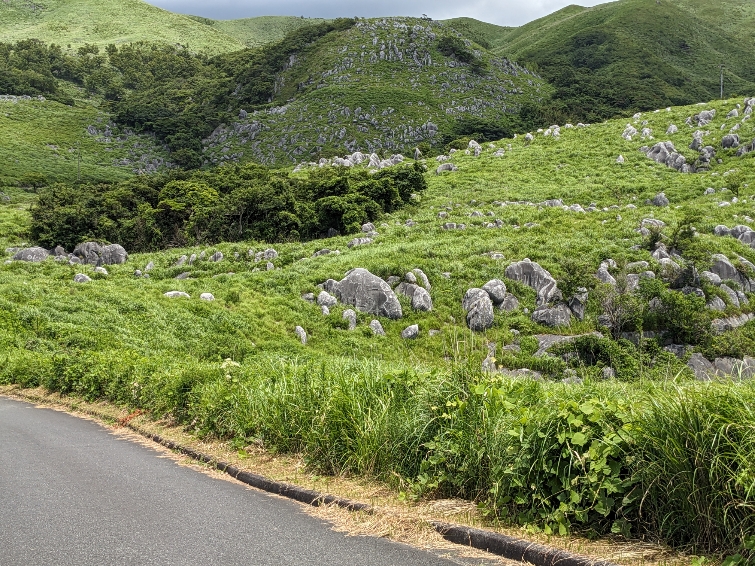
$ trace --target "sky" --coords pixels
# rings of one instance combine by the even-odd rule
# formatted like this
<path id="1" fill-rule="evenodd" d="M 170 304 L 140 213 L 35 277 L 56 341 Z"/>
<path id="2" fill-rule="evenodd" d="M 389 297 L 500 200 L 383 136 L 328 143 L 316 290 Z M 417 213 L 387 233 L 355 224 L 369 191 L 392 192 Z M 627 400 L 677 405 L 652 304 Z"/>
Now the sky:
<path id="1" fill-rule="evenodd" d="M 196 15 L 216 19 L 231 19 L 270 15 L 287 15 L 325 18 L 346 17 L 419 16 L 424 14 L 436 20 L 465 16 L 504 26 L 519 26 L 574 3 L 584 6 L 595 6 L 608 0 L 421 0 L 417 1 L 395 0 L 362 1 L 356 3 L 351 0 L 323 0 L 317 1 L 289 0 L 147 0 L 151 4 L 178 13 Z"/>

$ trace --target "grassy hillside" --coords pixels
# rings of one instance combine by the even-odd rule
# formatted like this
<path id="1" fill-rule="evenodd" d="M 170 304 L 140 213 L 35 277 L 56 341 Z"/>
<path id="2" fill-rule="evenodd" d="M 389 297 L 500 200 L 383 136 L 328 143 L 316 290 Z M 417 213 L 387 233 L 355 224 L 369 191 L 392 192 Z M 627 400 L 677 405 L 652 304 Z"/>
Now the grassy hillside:
<path id="1" fill-rule="evenodd" d="M 169 161 L 168 151 L 149 136 L 123 131 L 110 122 L 110 116 L 93 102 L 79 98 L 74 106 L 67 106 L 54 101 L 35 98 L 7 97 L 0 99 L 0 134 L 4 142 L 0 145 L 0 159 L 4 163 L 0 173 L 0 186 L 75 181 L 78 177 L 87 182 L 113 181 L 126 178 L 140 171 L 164 168 Z"/>
<path id="2" fill-rule="evenodd" d="M 141 0 L 47 0 L 41 2 L 33 2 L 26 0 L 4 0 L 0 5 L 0 38 L 6 42 L 33 38 L 67 47 L 76 48 L 88 43 L 103 47 L 109 44 L 119 44 L 138 41 L 159 41 L 175 44 L 187 45 L 191 50 L 212 53 L 222 53 L 237 50 L 245 46 L 243 42 L 211 26 L 204 25 L 187 17 L 154 7 Z"/>
<path id="3" fill-rule="evenodd" d="M 258 17 L 229 20 L 214 20 L 198 17 L 191 17 L 197 21 L 213 27 L 236 39 L 247 47 L 255 47 L 282 40 L 289 32 L 306 26 L 327 21 L 320 18 L 302 18 L 291 16 L 262 16 Z"/>
<path id="4" fill-rule="evenodd" d="M 513 30 L 495 30 L 480 23 L 475 25 L 486 32 L 496 52 L 525 63 L 534 63 L 545 78 L 556 87 L 563 114 L 568 118 L 595 121 L 625 111 L 644 110 L 717 97 L 719 92 L 719 66 L 725 63 L 725 91 L 729 94 L 750 92 L 755 84 L 755 60 L 748 46 L 752 44 L 755 10 L 750 0 L 728 0 L 724 2 L 709 0 L 620 0 L 589 8 L 571 6 Z"/>
<path id="5" fill-rule="evenodd" d="M 293 163 L 360 150 L 366 152 L 410 152 L 420 143 L 439 144 L 459 135 L 495 128 L 507 131 L 524 105 L 539 105 L 551 92 L 540 78 L 510 60 L 495 56 L 446 24 L 410 18 L 361 20 L 348 30 L 328 35 L 292 55 L 276 76 L 274 89 L 269 106 L 218 128 L 205 142 L 205 161 L 213 164 L 228 158 L 271 163 Z M 442 48 L 441 41 L 457 42 L 457 54 Z"/>
<path id="6" fill-rule="evenodd" d="M 542 334 L 580 335 L 597 330 L 610 336 L 599 320 L 611 291 L 593 277 L 602 260 L 615 259 L 614 276 L 621 281 L 628 262 L 645 261 L 661 282 L 666 270 L 651 252 L 657 238 L 704 270 L 713 253 L 723 253 L 742 268 L 744 260 L 755 261 L 755 250 L 732 237 L 714 236 L 715 225 L 752 224 L 755 158 L 720 149 L 721 137 L 738 122 L 743 141 L 755 138 L 753 121 L 725 117 L 741 99 L 645 114 L 631 121 L 661 139 L 672 122 L 681 130 L 669 137 L 691 161 L 696 153 L 686 149 L 694 130 L 684 120 L 706 108 L 719 111 L 704 141 L 718 149 L 710 173 L 682 174 L 648 159 L 638 147 L 655 141 L 622 138 L 627 120 L 615 120 L 583 128 L 561 128 L 561 135 L 501 140 L 477 157 L 461 151 L 450 156 L 458 172 L 426 175 L 429 187 L 417 204 L 378 220 L 375 243 L 349 248 L 347 236 L 307 242 L 248 242 L 132 255 L 124 266 L 108 266 L 109 275 L 95 273 L 92 267 L 49 261 L 39 264 L 9 262 L 0 266 L 0 381 L 37 385 L 141 408 L 182 423 L 194 431 L 287 452 L 302 452 L 310 466 L 323 472 L 366 474 L 392 481 L 410 496 L 459 496 L 474 499 L 500 520 L 527 523 L 548 533 L 575 531 L 640 535 L 718 555 L 738 549 L 753 527 L 753 382 L 696 383 L 685 360 L 663 349 L 664 339 L 637 348 L 627 341 L 585 339 L 561 357 L 536 355 Z M 355 330 L 342 318 L 346 305 L 333 306 L 329 316 L 300 297 L 330 278 L 338 280 L 356 266 L 385 277 L 421 268 L 429 277 L 432 312 L 415 312 L 403 296 L 403 320 L 380 319 L 387 336 L 374 336 L 368 325 L 375 316 L 357 312 Z M 755 355 L 753 323 L 719 336 L 707 335 L 712 313 L 701 298 L 657 287 L 657 311 L 647 308 L 647 295 L 621 295 L 642 315 L 639 327 L 648 333 L 659 323 L 704 330 L 690 346 L 709 357 Z M 535 291 L 504 276 L 505 267 L 528 257 L 550 271 L 566 294 L 584 284 L 591 291 L 584 320 L 554 330 L 531 321 Z M 499 277 L 522 304 L 512 312 L 496 311 L 493 326 L 482 334 L 468 331 L 461 303 L 466 290 Z M 0 204 L 0 248 L 18 244 L 28 223 L 28 197 L 9 189 L 10 203 Z M 280 252 L 269 271 L 249 253 L 271 247 Z M 664 221 L 663 236 L 637 233 L 646 218 Z M 496 344 L 495 374 L 479 372 L 490 342 Z M 500 373 L 497 368 L 539 370 L 542 382 Z M 646 201 L 664 190 L 672 205 L 658 209 Z M 191 266 L 174 266 L 181 255 L 207 253 Z M 590 212 L 536 204 L 555 198 Z M 735 306 L 727 299 L 726 314 L 749 313 L 750 305 Z M 700 283 L 708 298 L 726 296 L 720 288 Z M 402 339 L 401 331 L 417 323 L 418 339 Z M 185 290 L 191 299 L 167 299 L 163 292 Z M 72 282 L 78 271 L 94 278 L 84 285 Z M 443 230 L 448 221 L 467 225 L 465 230 Z M 153 261 L 149 279 L 133 276 Z M 217 248 L 226 255 L 220 262 L 206 260 Z M 294 332 L 296 325 L 308 332 L 305 346 Z M 340 253 L 314 256 L 323 247 Z M 690 217 L 698 235 L 689 237 Z M 606 366 L 617 376 L 604 380 Z M 207 291 L 217 300 L 198 300 Z"/>

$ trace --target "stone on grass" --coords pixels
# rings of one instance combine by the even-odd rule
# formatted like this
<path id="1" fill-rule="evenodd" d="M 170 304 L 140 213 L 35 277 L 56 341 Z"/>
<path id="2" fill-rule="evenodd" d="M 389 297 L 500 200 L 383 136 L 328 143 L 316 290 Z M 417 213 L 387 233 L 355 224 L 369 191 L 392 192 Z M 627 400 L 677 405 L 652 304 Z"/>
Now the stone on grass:
<path id="1" fill-rule="evenodd" d="M 368 245 L 372 243 L 374 241 L 370 238 L 355 238 L 348 242 L 347 245 L 348 248 L 351 248 L 364 245 Z"/>
<path id="2" fill-rule="evenodd" d="M 183 272 L 175 277 L 175 279 L 180 280 L 184 280 L 189 278 L 191 274 L 190 272 Z"/>
<path id="3" fill-rule="evenodd" d="M 164 294 L 165 297 L 170 298 L 190 298 L 190 295 L 184 292 L 178 291 L 169 291 Z"/>
<path id="4" fill-rule="evenodd" d="M 43 262 L 50 254 L 48 250 L 40 247 L 32 247 L 17 251 L 13 257 L 13 260 L 27 262 Z"/>
<path id="5" fill-rule="evenodd" d="M 348 330 L 355 330 L 357 323 L 357 316 L 354 310 L 350 309 L 346 309 L 342 315 L 342 319 L 348 321 Z"/>
<path id="6" fill-rule="evenodd" d="M 214 301 L 215 299 L 214 295 L 211 293 L 203 293 L 200 295 L 200 299 L 204 301 Z"/>
<path id="7" fill-rule="evenodd" d="M 103 267 L 99 266 L 97 267 L 95 267 L 94 272 L 103 275 L 108 275 L 108 271 Z"/>
<path id="8" fill-rule="evenodd" d="M 557 287 L 557 283 L 550 273 L 538 264 L 526 258 L 522 261 L 510 264 L 505 270 L 505 276 L 509 279 L 520 282 L 534 289 L 537 293 L 537 305 L 543 305 L 561 297 L 561 294 Z"/>
<path id="9" fill-rule="evenodd" d="M 307 345 L 307 334 L 305 330 L 300 326 L 296 326 L 295 329 L 295 333 L 300 340 L 303 345 Z"/>
<path id="10" fill-rule="evenodd" d="M 381 323 L 377 320 L 372 320 L 369 325 L 370 328 L 375 336 L 385 336 L 386 334 L 383 328 Z"/>
<path id="11" fill-rule="evenodd" d="M 507 312 L 512 312 L 518 310 L 520 305 L 518 300 L 512 293 L 507 293 L 505 298 L 503 302 L 496 306 L 501 310 Z"/>
<path id="12" fill-rule="evenodd" d="M 74 276 L 74 282 L 79 283 L 83 283 L 92 282 L 91 278 L 84 274 L 79 273 Z"/>
<path id="13" fill-rule="evenodd" d="M 412 269 L 412 271 L 416 276 L 420 285 L 424 287 L 427 291 L 431 291 L 432 287 L 426 274 L 419 268 Z"/>
<path id="14" fill-rule="evenodd" d="M 657 207 L 666 207 L 669 205 L 669 201 L 665 194 L 666 193 L 661 192 L 655 196 L 652 200 L 652 204 Z"/>
<path id="15" fill-rule="evenodd" d="M 125 249 L 120 244 L 112 244 L 102 247 L 101 262 L 104 265 L 117 265 L 126 263 L 128 259 L 128 255 Z"/>
<path id="16" fill-rule="evenodd" d="M 697 381 L 711 381 L 715 375 L 715 369 L 714 365 L 699 353 L 695 353 L 688 359 L 688 366 L 693 372 Z"/>
<path id="17" fill-rule="evenodd" d="M 401 336 L 404 339 L 416 339 L 419 334 L 419 328 L 417 324 L 409 326 L 402 331 Z"/>
<path id="18" fill-rule="evenodd" d="M 539 307 L 532 313 L 531 318 L 534 322 L 551 327 L 558 327 L 569 326 L 572 314 L 568 306 L 564 304 L 560 304 L 553 307 L 549 307 L 545 305 Z"/>
<path id="19" fill-rule="evenodd" d="M 463 301 L 463 307 L 467 312 L 466 320 L 469 328 L 473 331 L 478 332 L 484 331 L 492 327 L 494 322 L 494 316 L 493 303 L 487 293 L 481 289 L 470 289 L 466 294 Z"/>
<path id="20" fill-rule="evenodd" d="M 342 303 L 354 306 L 359 311 L 393 319 L 400 319 L 403 315 L 401 306 L 394 292 L 387 283 L 364 268 L 356 268 L 348 272 L 341 282 L 332 282 L 332 292 Z"/>
<path id="21" fill-rule="evenodd" d="M 328 293 L 327 291 L 321 291 L 316 300 L 319 306 L 325 306 L 329 308 L 335 306 L 338 302 L 336 298 Z"/>
<path id="22" fill-rule="evenodd" d="M 224 256 L 222 252 L 218 251 L 211 256 L 210 255 L 209 261 L 214 262 L 219 262 L 223 260 Z"/>
<path id="23" fill-rule="evenodd" d="M 505 300 L 507 293 L 507 289 L 505 283 L 498 279 L 494 279 L 487 282 L 482 288 L 489 296 L 491 300 L 495 305 L 499 305 Z"/>

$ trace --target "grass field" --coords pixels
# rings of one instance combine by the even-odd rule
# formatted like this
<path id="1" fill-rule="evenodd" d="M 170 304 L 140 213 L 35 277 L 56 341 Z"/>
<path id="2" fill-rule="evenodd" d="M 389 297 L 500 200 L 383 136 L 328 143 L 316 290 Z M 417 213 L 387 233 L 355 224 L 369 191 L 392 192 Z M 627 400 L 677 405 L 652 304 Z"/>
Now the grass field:
<path id="1" fill-rule="evenodd" d="M 42 2 L 29 2 L 25 0 L 8 0 L 0 3 L 0 37 L 7 42 L 33 38 L 75 49 L 85 44 L 92 44 L 104 47 L 109 44 L 119 44 L 140 41 L 160 41 L 188 46 L 191 50 L 212 53 L 220 53 L 238 50 L 244 47 L 243 43 L 217 29 L 202 24 L 187 17 L 160 9 L 140 0 L 46 0 Z"/>
<path id="2" fill-rule="evenodd" d="M 113 125 L 114 134 L 109 139 L 104 136 L 105 128 L 110 121 L 109 114 L 98 106 L 98 102 L 81 97 L 77 99 L 75 106 L 67 106 L 51 100 L 0 100 L 0 135 L 4 139 L 0 149 L 0 158 L 4 164 L 0 174 L 0 185 L 16 185 L 30 174 L 42 175 L 49 182 L 75 182 L 80 175 L 81 180 L 96 182 L 123 179 L 133 174 L 143 156 L 150 162 L 155 158 L 168 159 L 168 152 L 147 135 L 124 135 Z M 90 126 L 94 126 L 98 134 L 92 135 L 86 130 Z M 113 166 L 128 159 L 130 164 Z M 79 150 L 82 157 L 79 165 Z"/>
<path id="3" fill-rule="evenodd" d="M 648 216 L 666 221 L 668 237 L 685 216 L 699 212 L 697 248 L 755 261 L 755 252 L 735 239 L 713 236 L 714 225 L 751 223 L 755 159 L 720 150 L 710 172 L 684 175 L 647 159 L 637 148 L 652 141 L 622 139 L 627 120 L 614 120 L 584 128 L 562 129 L 560 140 L 538 134 L 530 144 L 522 137 L 497 142 L 502 158 L 488 146 L 479 158 L 459 152 L 451 156 L 458 172 L 428 176 L 429 189 L 415 206 L 381 219 L 375 244 L 348 249 L 346 236 L 304 243 L 249 242 L 133 255 L 125 266 L 108 266 L 109 276 L 50 260 L 41 264 L 7 263 L 0 267 L 0 381 L 52 389 L 148 410 L 156 417 L 168 416 L 202 435 L 259 443 L 279 452 L 301 452 L 310 468 L 332 474 L 361 474 L 390 481 L 408 497 L 461 496 L 479 502 L 492 518 L 550 532 L 617 533 L 645 536 L 715 555 L 735 551 L 753 531 L 754 382 L 696 383 L 683 360 L 662 352 L 647 364 L 638 357 L 636 373 L 602 381 L 602 363 L 577 366 L 582 385 L 560 383 L 567 365 L 560 359 L 534 357 L 538 334 L 554 331 L 534 324 L 523 309 L 535 309 L 534 291 L 508 280 L 507 285 L 523 304 L 516 313 L 496 313 L 494 326 L 482 335 L 467 330 L 460 301 L 466 290 L 502 276 L 506 265 L 529 256 L 566 284 L 575 265 L 587 266 L 592 274 L 607 257 L 622 263 L 644 259 L 659 269 L 636 230 Z M 415 313 L 403 298 L 404 320 L 382 322 L 388 336 L 375 338 L 367 325 L 373 317 L 359 312 L 357 328 L 350 332 L 338 305 L 328 317 L 299 297 L 329 278 L 340 279 L 353 267 L 364 267 L 383 277 L 422 268 L 432 283 L 433 312 Z M 705 142 L 715 146 L 735 122 L 725 116 L 741 99 L 644 114 L 633 123 L 647 122 L 657 140 L 670 138 L 692 162 L 696 153 L 686 149 L 694 129 L 683 124 L 687 117 L 709 107 L 719 111 Z M 12 202 L 0 205 L 0 248 L 23 241 L 31 195 L 8 188 Z M 518 343 L 521 353 L 496 356 L 510 370 L 525 367 L 542 371 L 550 378 L 543 382 L 484 374 L 479 370 L 490 341 L 500 346 Z M 752 323 L 705 346 L 720 355 L 737 350 L 752 355 Z M 171 267 L 181 255 L 219 249 L 227 256 L 222 262 L 198 261 L 187 281 L 174 278 L 187 267 Z M 578 335 L 598 329 L 598 290 L 591 295 L 585 320 L 555 332 Z M 584 213 L 500 201 L 540 202 L 555 198 L 585 207 L 594 202 L 599 211 Z M 280 252 L 273 271 L 260 271 L 247 252 L 271 246 Z M 732 173 L 745 182 L 735 203 L 731 192 L 720 192 Z M 655 208 L 644 202 L 662 190 L 671 201 L 669 208 Z M 399 333 L 409 324 L 419 324 L 419 339 L 403 340 Z M 745 140 L 755 137 L 751 120 L 743 122 L 739 132 Z M 162 294 L 173 289 L 188 292 L 191 299 L 167 299 Z M 293 331 L 298 324 L 308 332 L 309 344 L 303 346 Z M 93 277 L 89 284 L 74 284 L 72 275 L 81 271 Z M 467 230 L 445 231 L 442 222 L 467 223 Z M 326 247 L 343 253 L 312 258 L 313 252 Z M 132 276 L 153 261 L 149 280 Z M 482 228 L 483 221 L 502 219 L 502 228 Z M 663 135 L 671 122 L 680 127 L 679 134 Z M 213 292 L 215 302 L 199 301 L 201 292 Z"/>

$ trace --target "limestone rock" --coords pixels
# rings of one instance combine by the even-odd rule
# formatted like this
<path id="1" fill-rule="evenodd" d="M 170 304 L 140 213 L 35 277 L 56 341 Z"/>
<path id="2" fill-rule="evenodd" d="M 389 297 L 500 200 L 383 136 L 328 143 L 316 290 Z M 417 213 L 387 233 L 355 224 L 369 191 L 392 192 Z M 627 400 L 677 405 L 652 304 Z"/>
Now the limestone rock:
<path id="1" fill-rule="evenodd" d="M 84 274 L 79 273 L 74 276 L 74 282 L 79 283 L 83 283 L 92 282 L 91 278 Z"/>
<path id="2" fill-rule="evenodd" d="M 377 320 L 372 320 L 369 325 L 370 328 L 375 336 L 385 336 L 386 334 L 383 328 L 381 323 Z"/>
<path id="3" fill-rule="evenodd" d="M 539 307 L 532 313 L 531 318 L 534 322 L 551 327 L 558 327 L 569 326 L 572 314 L 568 306 L 564 304 L 560 304 L 553 307 L 549 307 L 545 305 Z"/>
<path id="4" fill-rule="evenodd" d="M 486 283 L 482 288 L 489 296 L 492 302 L 496 305 L 501 304 L 506 299 L 507 291 L 505 283 L 497 278 Z"/>
<path id="5" fill-rule="evenodd" d="M 40 247 L 32 247 L 17 251 L 13 256 L 13 260 L 17 261 L 32 262 L 41 262 L 47 259 L 50 254 L 48 250 Z"/>
<path id="6" fill-rule="evenodd" d="M 416 339 L 419 334 L 419 328 L 416 324 L 408 327 L 402 331 L 401 336 L 404 339 Z"/>
<path id="7" fill-rule="evenodd" d="M 393 319 L 400 319 L 403 315 L 400 303 L 393 291 L 387 283 L 364 268 L 357 268 L 348 272 L 343 280 L 333 285 L 333 293 L 342 303 L 354 306 L 359 311 Z"/>
<path id="8" fill-rule="evenodd" d="M 335 306 L 337 303 L 337 299 L 326 291 L 321 291 L 317 298 L 317 304 L 320 306 L 325 306 L 329 308 Z"/>
<path id="9" fill-rule="evenodd" d="M 506 268 L 505 275 L 508 279 L 521 282 L 534 289 L 538 293 L 537 305 L 544 305 L 554 300 L 561 298 L 561 294 L 557 287 L 557 283 L 550 273 L 538 264 L 527 258 L 520 262 L 513 263 Z"/>
<path id="10" fill-rule="evenodd" d="M 190 295 L 184 292 L 178 291 L 169 291 L 164 294 L 165 297 L 170 298 L 190 298 Z"/>
<path id="11" fill-rule="evenodd" d="M 357 324 L 357 316 L 354 310 L 350 309 L 346 309 L 342 315 L 342 319 L 348 321 L 349 327 L 347 328 L 351 331 L 355 329 Z"/>
<path id="12" fill-rule="evenodd" d="M 295 333 L 300 340 L 303 345 L 307 345 L 307 334 L 305 330 L 300 326 L 296 326 L 295 329 Z"/>
<path id="13" fill-rule="evenodd" d="M 702 356 L 702 354 L 696 353 L 689 358 L 688 365 L 693 372 L 697 381 L 711 381 L 715 375 L 715 368 L 712 363 Z"/>
<path id="14" fill-rule="evenodd" d="M 479 332 L 489 329 L 493 326 L 494 316 L 493 304 L 487 292 L 481 289 L 469 289 L 465 295 L 462 305 L 467 312 L 466 320 L 469 327 L 472 331 Z"/>
<path id="15" fill-rule="evenodd" d="M 203 293 L 199 296 L 201 300 L 210 302 L 215 300 L 214 294 L 210 293 Z"/>

